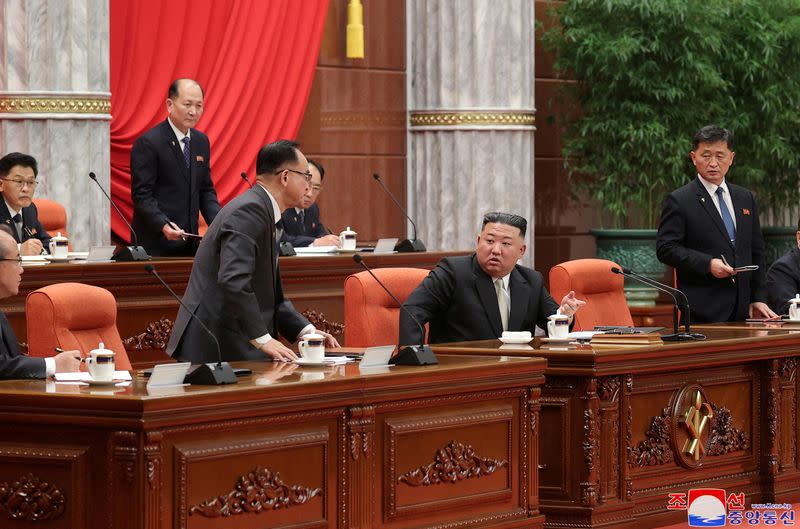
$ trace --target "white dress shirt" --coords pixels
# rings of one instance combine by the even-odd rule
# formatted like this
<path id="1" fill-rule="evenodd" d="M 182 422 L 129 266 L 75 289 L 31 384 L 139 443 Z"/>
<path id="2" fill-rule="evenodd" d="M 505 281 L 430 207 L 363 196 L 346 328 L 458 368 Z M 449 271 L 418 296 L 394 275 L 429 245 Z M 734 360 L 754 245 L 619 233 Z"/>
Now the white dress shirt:
<path id="1" fill-rule="evenodd" d="M 711 199 L 721 217 L 722 215 L 717 194 L 716 193 L 718 188 L 723 188 L 723 199 L 733 220 L 734 227 L 736 227 L 736 217 L 728 187 L 724 179 L 720 185 L 718 186 L 706 180 L 698 174 L 699 180 L 708 192 L 711 197 Z"/>

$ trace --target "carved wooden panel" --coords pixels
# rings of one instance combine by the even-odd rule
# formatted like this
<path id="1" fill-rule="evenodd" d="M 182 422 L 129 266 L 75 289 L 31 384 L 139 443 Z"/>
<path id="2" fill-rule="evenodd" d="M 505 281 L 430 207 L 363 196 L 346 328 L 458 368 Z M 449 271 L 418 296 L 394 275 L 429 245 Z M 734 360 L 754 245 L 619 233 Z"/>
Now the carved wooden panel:
<path id="1" fill-rule="evenodd" d="M 781 423 L 779 442 L 780 470 L 785 471 L 795 468 L 797 464 L 797 383 L 796 376 L 797 358 L 786 358 L 781 360 L 780 371 L 780 393 Z"/>
<path id="2" fill-rule="evenodd" d="M 374 510 L 372 488 L 376 478 L 374 466 L 375 409 L 373 405 L 352 407 L 348 410 L 346 451 L 347 455 L 348 482 L 346 492 L 350 499 L 351 508 L 347 511 L 348 521 L 348 527 L 355 529 L 372 527 L 373 522 L 372 518 Z"/>
<path id="3" fill-rule="evenodd" d="M 540 420 L 541 426 L 540 431 L 547 434 L 540 436 L 539 443 L 540 448 L 539 457 L 539 493 L 542 498 L 555 499 L 567 499 L 574 484 L 569 470 L 572 466 L 571 459 L 578 455 L 570 448 L 573 442 L 570 418 L 573 410 L 572 398 L 550 396 L 546 390 L 541 400 Z"/>

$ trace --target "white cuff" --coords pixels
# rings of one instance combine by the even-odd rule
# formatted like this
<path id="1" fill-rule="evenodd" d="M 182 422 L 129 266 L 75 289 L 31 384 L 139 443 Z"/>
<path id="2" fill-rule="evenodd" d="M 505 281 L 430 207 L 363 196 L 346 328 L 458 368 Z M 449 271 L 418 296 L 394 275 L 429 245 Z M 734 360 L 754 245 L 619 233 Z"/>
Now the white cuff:
<path id="1" fill-rule="evenodd" d="M 273 339 L 269 333 L 264 335 L 250 340 L 250 342 L 254 347 L 259 348 L 264 345 L 268 343 L 269 341 Z"/>
<path id="2" fill-rule="evenodd" d="M 51 357 L 44 358 L 45 362 L 46 374 L 46 378 L 54 377 L 56 370 L 56 366 L 55 359 Z"/>
<path id="3" fill-rule="evenodd" d="M 313 324 L 309 324 L 301 330 L 298 335 L 298 338 L 310 333 L 315 333 L 316 329 Z"/>

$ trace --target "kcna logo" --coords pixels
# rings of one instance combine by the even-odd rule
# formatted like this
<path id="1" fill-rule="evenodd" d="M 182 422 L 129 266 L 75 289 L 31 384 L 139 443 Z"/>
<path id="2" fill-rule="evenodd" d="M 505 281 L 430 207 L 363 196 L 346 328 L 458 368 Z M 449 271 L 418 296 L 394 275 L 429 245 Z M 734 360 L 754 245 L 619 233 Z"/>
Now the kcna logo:
<path id="1" fill-rule="evenodd" d="M 690 527 L 716 527 L 725 526 L 727 517 L 725 490 L 721 489 L 690 489 L 688 496 L 688 505 L 687 509 L 688 519 L 688 523 Z"/>

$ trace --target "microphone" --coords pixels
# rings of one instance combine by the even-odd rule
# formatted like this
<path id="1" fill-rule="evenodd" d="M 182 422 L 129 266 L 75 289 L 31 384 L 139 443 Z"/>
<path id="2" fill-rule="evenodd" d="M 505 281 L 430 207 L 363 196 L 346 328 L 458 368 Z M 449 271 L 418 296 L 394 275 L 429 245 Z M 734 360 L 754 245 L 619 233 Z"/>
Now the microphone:
<path id="1" fill-rule="evenodd" d="M 250 188 L 252 188 L 254 184 L 250 182 L 245 171 L 242 171 L 240 175 L 243 180 L 248 184 Z"/>
<path id="2" fill-rule="evenodd" d="M 405 216 L 412 225 L 413 229 L 413 240 L 404 239 L 397 243 L 394 249 L 395 251 L 403 253 L 408 252 L 425 252 L 426 248 L 423 242 L 417 238 L 417 228 L 414 222 L 408 214 L 406 210 L 384 184 L 379 174 L 373 172 L 373 177 Z"/>
<path id="3" fill-rule="evenodd" d="M 197 385 L 217 385 L 237 383 L 236 375 L 228 363 L 222 361 L 221 349 L 218 341 L 216 337 L 206 325 L 198 318 L 194 312 L 188 309 L 181 299 L 172 289 L 160 276 L 153 265 L 147 264 L 144 269 L 156 278 L 178 302 L 183 309 L 199 324 L 212 339 L 216 346 L 218 353 L 218 362 L 202 364 L 198 365 L 186 375 L 184 382 Z"/>
<path id="4" fill-rule="evenodd" d="M 151 259 L 143 247 L 139 246 L 137 235 L 130 224 L 120 210 L 109 194 L 105 190 L 99 182 L 94 172 L 89 172 L 89 176 L 98 186 L 109 201 L 117 213 L 130 230 L 133 238 L 133 245 L 122 248 L 116 251 L 112 258 L 117 261 L 146 261 Z"/>
<path id="5" fill-rule="evenodd" d="M 399 350 L 397 354 L 389 362 L 395 365 L 423 365 L 438 364 L 438 359 L 428 345 L 423 344 L 405 347 Z M 353 260 L 364 268 L 375 280 L 381 287 L 416 324 L 420 329 L 422 336 L 421 342 L 424 342 L 425 332 L 425 328 L 421 323 L 389 290 L 378 278 L 366 264 L 360 254 L 353 254 Z"/>
<path id="6" fill-rule="evenodd" d="M 625 276 L 652 287 L 668 294 L 672 297 L 674 303 L 673 312 L 673 334 L 662 335 L 662 340 L 667 341 L 678 341 L 705 340 L 706 336 L 699 333 L 692 333 L 690 330 L 690 308 L 687 297 L 682 291 L 636 273 L 625 267 L 620 268 L 612 267 L 610 272 Z M 685 332 L 679 332 L 678 313 L 679 308 L 683 309 L 685 313 Z M 678 293 L 683 300 L 682 304 L 679 303 L 677 295 Z"/>

